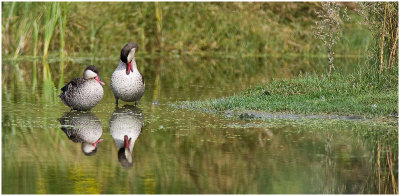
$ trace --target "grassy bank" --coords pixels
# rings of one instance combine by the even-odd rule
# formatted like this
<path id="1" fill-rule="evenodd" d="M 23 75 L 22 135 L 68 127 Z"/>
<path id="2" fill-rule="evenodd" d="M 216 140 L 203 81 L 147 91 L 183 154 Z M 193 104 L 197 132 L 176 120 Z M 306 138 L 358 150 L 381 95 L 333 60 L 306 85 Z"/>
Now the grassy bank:
<path id="1" fill-rule="evenodd" d="M 216 111 L 222 111 L 231 110 L 241 112 L 252 110 L 261 111 L 271 113 L 277 112 L 282 113 L 307 114 L 350 115 L 355 115 L 374 118 L 379 117 L 387 117 L 395 111 L 398 111 L 398 94 L 396 74 L 391 78 L 384 81 L 380 80 L 374 81 L 363 80 L 366 78 L 336 74 L 329 79 L 324 76 L 304 75 L 294 79 L 284 80 L 276 80 L 270 83 L 260 85 L 235 95 L 216 99 L 204 100 L 189 102 L 182 102 L 183 107 L 191 109 L 196 109 Z M 395 69 L 393 73 L 398 72 Z"/>
<path id="2" fill-rule="evenodd" d="M 322 40 L 328 55 L 329 73 L 321 76 L 313 74 L 302 75 L 294 79 L 281 79 L 255 87 L 235 95 L 218 99 L 189 102 L 183 102 L 183 107 L 191 109 L 199 109 L 215 111 L 223 111 L 230 110 L 242 112 L 253 110 L 271 113 L 277 112 L 281 113 L 308 114 L 349 115 L 355 115 L 369 118 L 397 116 L 398 108 L 398 65 L 397 61 L 398 41 L 398 5 L 394 3 L 365 3 L 360 5 L 362 8 L 360 13 L 363 17 L 363 22 L 368 25 L 368 29 L 372 39 L 365 56 L 369 57 L 366 61 L 359 64 L 356 72 L 344 75 L 339 73 L 331 74 L 331 68 L 334 68 L 335 48 L 337 41 L 341 39 L 340 23 L 349 17 L 345 14 L 340 16 L 341 12 L 337 4 L 323 3 L 323 11 L 318 14 L 319 21 L 317 21 L 316 35 Z"/>

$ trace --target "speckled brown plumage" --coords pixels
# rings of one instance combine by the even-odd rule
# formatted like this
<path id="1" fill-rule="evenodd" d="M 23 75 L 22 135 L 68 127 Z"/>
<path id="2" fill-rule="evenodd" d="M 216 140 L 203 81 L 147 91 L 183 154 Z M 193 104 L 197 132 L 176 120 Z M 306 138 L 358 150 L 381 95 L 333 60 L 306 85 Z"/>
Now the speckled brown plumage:
<path id="1" fill-rule="evenodd" d="M 59 96 L 64 104 L 74 110 L 83 110 L 83 111 L 91 109 L 99 103 L 103 96 L 103 89 L 100 83 L 94 78 L 87 79 L 81 78 L 75 78 L 69 82 L 62 88 L 62 92 Z M 91 73 L 96 76 L 99 73 L 96 67 L 91 65 L 86 68 L 84 72 L 88 70 L 92 71 Z"/>

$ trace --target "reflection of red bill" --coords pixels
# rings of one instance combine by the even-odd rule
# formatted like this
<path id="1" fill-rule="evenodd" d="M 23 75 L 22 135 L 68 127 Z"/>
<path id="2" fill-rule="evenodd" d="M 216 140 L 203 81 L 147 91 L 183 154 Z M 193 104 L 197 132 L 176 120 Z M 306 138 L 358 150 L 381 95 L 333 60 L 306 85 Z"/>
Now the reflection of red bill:
<path id="1" fill-rule="evenodd" d="M 130 144 L 132 138 L 129 138 L 129 140 L 127 135 L 124 136 L 124 141 L 125 145 L 124 146 L 125 148 L 129 148 Z"/>
<path id="2" fill-rule="evenodd" d="M 104 140 L 100 138 L 99 140 L 98 140 L 94 143 L 93 144 L 94 147 L 97 147 L 98 144 Z"/>

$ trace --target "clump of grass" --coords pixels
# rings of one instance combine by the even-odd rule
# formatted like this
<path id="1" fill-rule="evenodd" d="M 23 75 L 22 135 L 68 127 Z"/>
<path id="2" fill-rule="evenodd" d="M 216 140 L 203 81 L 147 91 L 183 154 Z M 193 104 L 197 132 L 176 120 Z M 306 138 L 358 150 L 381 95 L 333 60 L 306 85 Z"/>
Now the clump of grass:
<path id="1" fill-rule="evenodd" d="M 343 20 L 349 20 L 346 7 L 341 15 L 340 8 L 336 2 L 322 2 L 322 10 L 316 12 L 317 17 L 320 19 L 316 21 L 315 33 L 316 37 L 322 41 L 328 52 L 329 69 L 328 76 L 330 78 L 332 70 L 334 67 L 334 47 L 341 36 L 342 30 L 342 26 Z"/>
<path id="2" fill-rule="evenodd" d="M 251 110 L 255 110 L 269 112 L 277 112 L 303 114 L 325 114 L 348 115 L 358 115 L 366 117 L 386 117 L 395 110 L 397 112 L 397 91 L 393 88 L 385 89 L 358 81 L 356 77 L 348 76 L 342 76 L 338 74 L 333 74 L 330 80 L 322 76 L 312 76 L 308 75 L 290 80 L 277 80 L 267 84 L 256 87 L 233 96 L 217 99 L 189 102 L 183 102 L 184 106 L 190 109 L 202 109 L 219 111 L 230 110 L 244 111 Z M 271 94 L 266 96 L 265 91 L 266 90 Z"/>

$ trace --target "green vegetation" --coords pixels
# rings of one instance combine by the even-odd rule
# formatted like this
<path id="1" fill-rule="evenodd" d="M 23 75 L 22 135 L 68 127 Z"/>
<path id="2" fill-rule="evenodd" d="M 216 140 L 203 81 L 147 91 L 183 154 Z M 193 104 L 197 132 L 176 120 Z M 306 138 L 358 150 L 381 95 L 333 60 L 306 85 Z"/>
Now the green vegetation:
<path id="1" fill-rule="evenodd" d="M 334 74 L 331 78 L 331 69 L 333 65 L 333 47 L 339 38 L 339 16 L 332 17 L 340 12 L 335 4 L 327 3 L 324 12 L 317 13 L 321 21 L 317 22 L 317 35 L 324 43 L 328 51 L 329 68 L 328 77 L 307 74 L 294 79 L 286 80 L 278 80 L 258 86 L 233 96 L 217 99 L 189 102 L 183 102 L 184 107 L 192 109 L 199 109 L 217 111 L 229 110 L 242 111 L 255 110 L 267 112 L 275 112 L 305 114 L 327 114 L 350 115 L 360 115 L 366 117 L 387 117 L 391 115 L 397 116 L 398 110 L 398 71 L 397 54 L 398 8 L 397 3 L 367 3 L 361 4 L 361 12 L 373 38 L 372 41 L 376 44 L 371 44 L 368 51 L 368 60 L 359 66 L 357 73 L 345 74 Z"/>
<path id="2" fill-rule="evenodd" d="M 247 111 L 251 109 L 275 113 L 362 115 L 373 118 L 387 116 L 398 109 L 398 63 L 397 2 L 351 3 L 336 3 L 342 14 L 345 6 L 350 20 L 340 24 L 328 42 L 336 44 L 325 45 L 323 37 L 315 37 L 315 22 L 320 21 L 317 13 L 324 14 L 322 3 L 242 2 L 227 3 L 131 2 L 2 2 L 2 111 L 2 176 L 4 193 L 120 193 L 287 193 L 397 193 L 398 171 L 398 122 L 354 121 L 302 119 L 298 120 L 254 119 L 250 121 L 167 107 L 169 103 L 179 101 L 204 100 L 184 103 L 185 107 L 193 109 L 222 111 L 227 110 Z M 89 63 L 99 66 L 101 78 L 107 82 L 115 68 L 121 47 L 131 39 L 139 44 L 138 65 L 146 81 L 146 92 L 139 105 L 143 110 L 146 121 L 141 135 L 136 142 L 133 154 L 134 166 L 129 170 L 122 168 L 117 158 L 117 149 L 109 131 L 108 121 L 114 108 L 114 99 L 109 85 L 105 85 L 103 101 L 92 110 L 102 122 L 104 140 L 95 156 L 87 157 L 81 153 L 80 145 L 71 142 L 59 128 L 58 119 L 67 109 L 57 97 L 59 90 L 67 81 L 82 74 L 82 70 Z M 234 96 L 220 99 L 206 100 L 229 95 L 256 86 Z M 328 64 L 333 70 L 328 80 Z M 266 89 L 271 95 L 264 95 Z"/>
<path id="3" fill-rule="evenodd" d="M 59 57 L 59 51 L 63 49 L 67 58 L 93 56 L 97 58 L 117 56 L 122 46 L 130 40 L 136 41 L 141 49 L 138 55 L 167 56 L 193 55 L 233 57 L 256 56 L 260 57 L 271 56 L 289 56 L 293 55 L 312 56 L 325 56 L 323 47 L 313 35 L 313 26 L 316 20 L 316 11 L 322 8 L 321 3 L 290 3 L 258 2 L 254 3 L 242 2 L 217 3 L 209 2 L 155 2 L 149 3 L 137 2 L 2 2 L 2 24 L 3 58 L 8 58 L 15 54 L 19 57 L 30 57 L 37 46 L 40 50 L 39 56 Z M 343 39 L 336 44 L 335 51 L 337 56 L 351 55 L 355 56 L 364 54 L 369 44 L 370 37 L 364 25 L 356 23 L 362 18 L 355 11 L 357 6 L 353 3 L 346 3 L 339 6 L 349 6 L 349 14 L 353 19 L 343 26 Z M 30 43 L 35 39 L 39 40 L 37 45 Z M 35 24 L 39 34 L 34 33 Z"/>
<path id="4" fill-rule="evenodd" d="M 308 75 L 289 80 L 278 80 L 262 85 L 256 87 L 233 96 L 223 98 L 200 101 L 187 102 L 183 102 L 184 106 L 193 109 L 204 109 L 220 111 L 225 110 L 235 110 L 239 111 L 254 110 L 269 112 L 278 112 L 302 114 L 327 114 L 350 115 L 359 115 L 367 117 L 385 117 L 397 110 L 398 103 L 397 86 L 393 85 L 387 88 L 381 88 L 376 84 L 365 81 L 361 81 L 357 78 L 349 76 L 343 76 L 335 74 L 329 79 L 323 76 L 312 76 Z M 271 95 L 265 94 L 266 89 Z"/>

